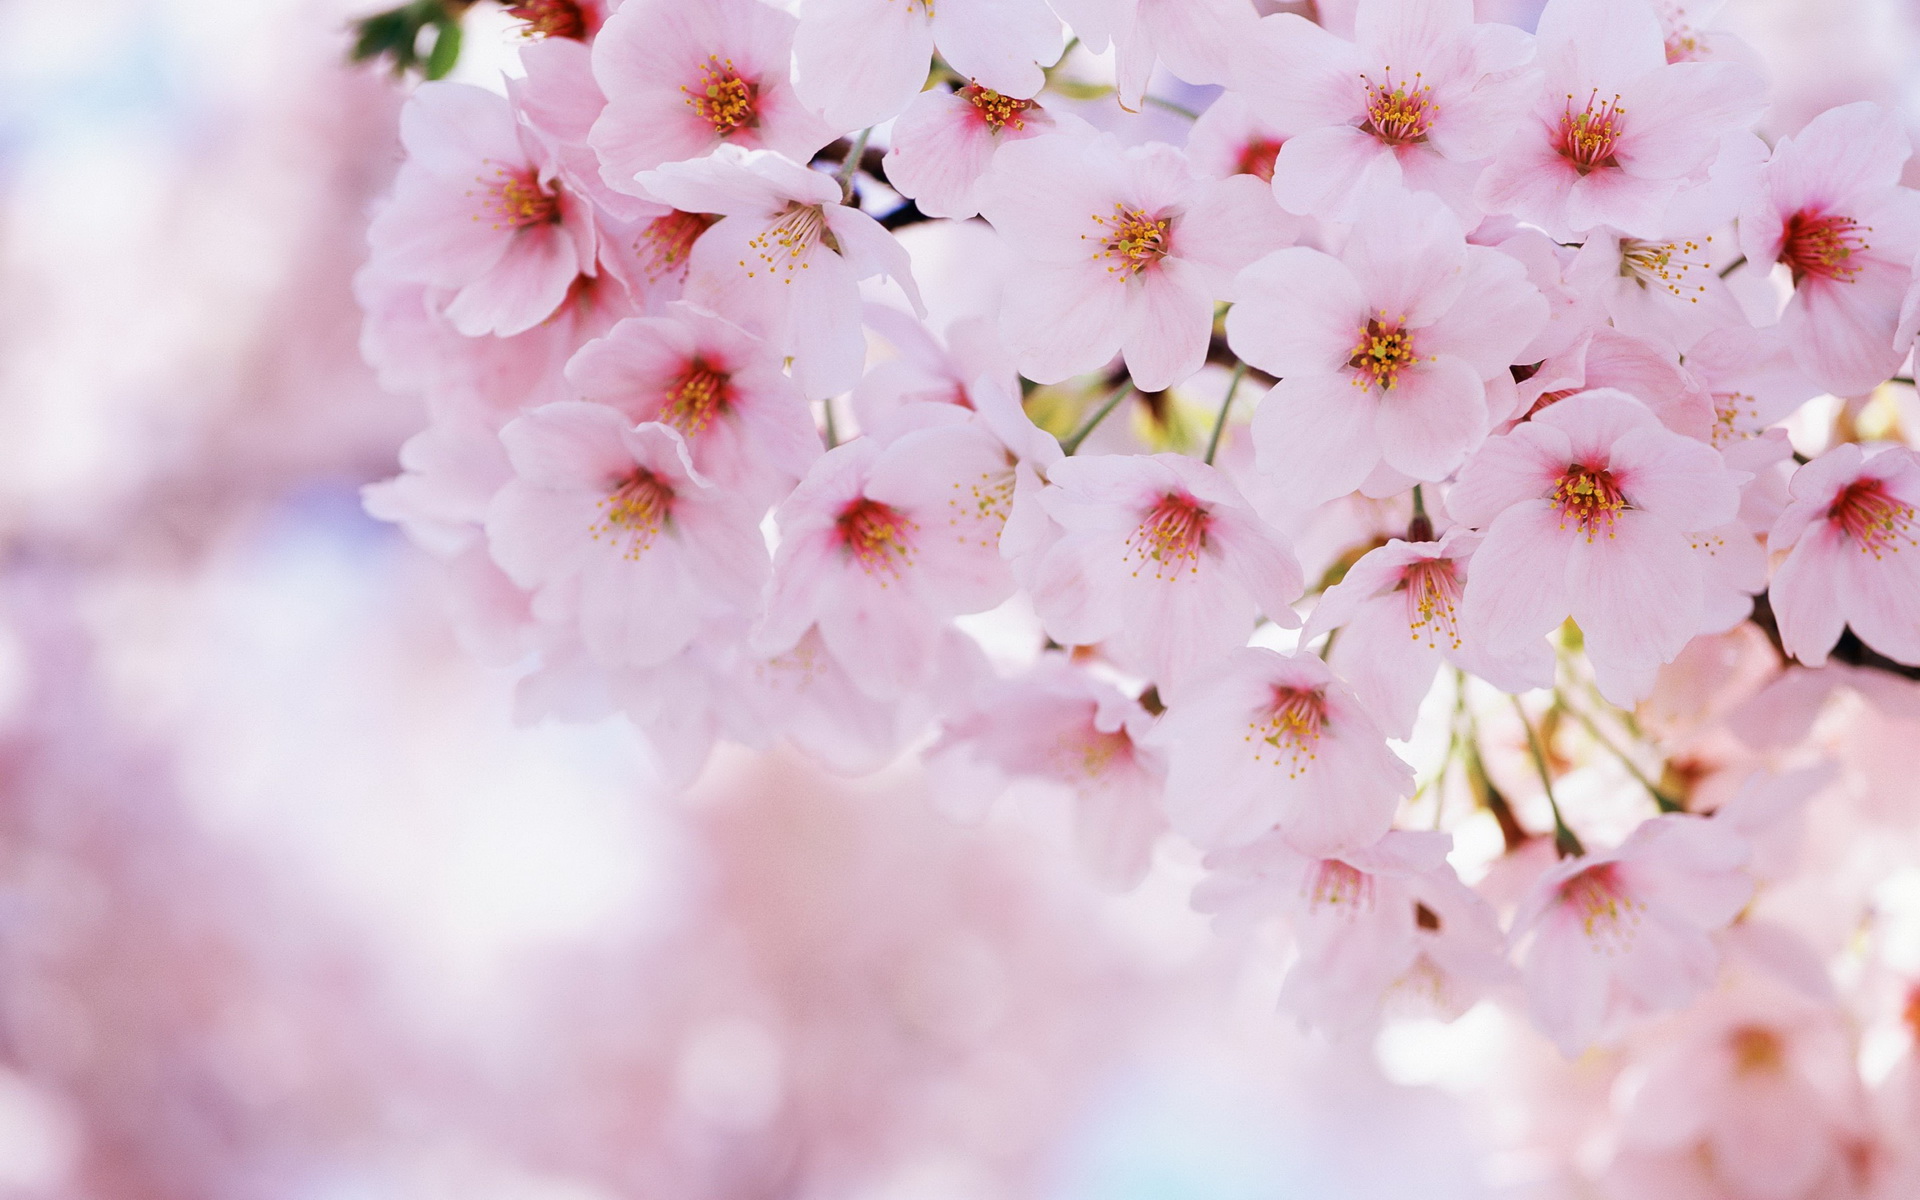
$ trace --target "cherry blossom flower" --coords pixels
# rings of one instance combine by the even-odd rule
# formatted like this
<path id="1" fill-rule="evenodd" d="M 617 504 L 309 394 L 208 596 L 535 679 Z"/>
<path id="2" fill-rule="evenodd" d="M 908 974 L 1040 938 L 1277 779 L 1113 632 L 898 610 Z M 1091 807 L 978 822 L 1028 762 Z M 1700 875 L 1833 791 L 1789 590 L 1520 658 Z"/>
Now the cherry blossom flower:
<path id="1" fill-rule="evenodd" d="M 1709 333 L 1744 322 L 1737 302 L 1718 272 L 1730 265 L 1736 251 L 1730 238 L 1717 245 L 1711 233 L 1669 238 L 1631 238 L 1602 227 L 1592 230 L 1568 267 L 1568 279 L 1576 288 L 1596 300 L 1616 328 L 1627 335 L 1677 351 L 1685 351 Z"/>
<path id="2" fill-rule="evenodd" d="M 1031 565 L 1033 604 L 1051 638 L 1064 645 L 1100 645 L 1117 663 L 1150 677 L 1169 698 L 1194 674 L 1242 645 L 1261 614 L 1288 629 L 1300 623 L 1289 604 L 1303 589 L 1302 573 L 1284 539 L 1259 519 L 1228 480 L 1212 467 L 1180 455 L 1071 457 L 1047 468 L 1048 486 L 1037 498 L 1060 532 Z"/>
<path id="3" fill-rule="evenodd" d="M 1454 528 L 1438 541 L 1391 541 L 1368 552 L 1349 568 L 1341 582 L 1323 593 L 1302 631 L 1303 643 L 1333 629 L 1342 630 L 1329 655 L 1329 664 L 1348 682 L 1391 737 L 1410 737 L 1417 711 L 1443 661 L 1450 662 L 1512 693 L 1553 685 L 1553 658 L 1545 642 L 1536 638 L 1507 659 L 1496 658 L 1468 642 L 1463 637 L 1460 606 L 1473 551 L 1481 540 L 1478 535 Z"/>
<path id="4" fill-rule="evenodd" d="M 1283 654 L 1263 648 L 1244 648 L 1219 664 L 1187 694 L 1177 697 L 1145 740 L 1165 753 L 1170 768 L 1164 807 L 1175 830 L 1207 850 L 1245 845 L 1274 830 L 1300 854 L 1312 857 L 1343 855 L 1374 845 L 1390 828 L 1398 802 L 1412 790 L 1412 769 L 1387 746 L 1385 736 L 1366 708 L 1320 659 L 1306 654 Z"/>
<path id="5" fill-rule="evenodd" d="M 1059 58 L 1062 42 L 1059 22 L 1040 0 L 802 0 L 795 46 L 796 86 L 803 98 L 837 127 L 851 129 L 873 125 L 900 114 L 927 83 L 929 63 L 935 50 L 956 73 L 1004 98 L 1031 99 L 1046 82 L 1041 66 Z"/>
<path id="6" fill-rule="evenodd" d="M 728 144 L 701 161 L 668 165 L 642 175 L 645 190 L 685 212 L 720 213 L 722 219 L 693 243 L 686 297 L 747 328 L 794 358 L 793 374 L 811 400 L 848 390 L 859 378 L 865 347 L 861 333 L 859 280 L 883 274 L 900 285 L 919 311 L 908 255 L 897 241 L 871 217 L 843 203 L 834 180 L 766 151 L 748 151 Z"/>
<path id="7" fill-rule="evenodd" d="M 701 157 L 721 146 L 772 150 L 803 162 L 833 137 L 833 131 L 796 96 L 789 80 L 789 60 L 796 22 L 791 15 L 759 0 L 704 0 L 691 4 L 665 0 L 628 0 L 609 20 L 592 47 L 592 70 L 608 101 L 588 136 L 609 187 L 646 196 L 635 177 L 660 165 Z"/>
<path id="8" fill-rule="evenodd" d="M 579 402 L 564 402 L 542 407 L 510 423 L 500 434 L 516 476 L 492 501 L 485 524 L 495 559 L 519 585 L 536 591 L 536 613 L 575 616 L 585 647 L 597 660 L 610 665 L 654 666 L 684 649 L 710 618 L 750 605 L 767 574 L 767 555 L 754 508 L 735 492 L 713 486 L 694 470 L 680 432 L 659 422 L 635 426 L 615 408 Z"/>
<path id="9" fill-rule="evenodd" d="M 1040 382 L 1055 382 L 1102 366 L 1122 352 L 1137 388 L 1161 390 L 1192 376 L 1205 361 L 1216 300 L 1230 297 L 1233 272 L 1264 253 L 1293 240 L 1293 224 L 1272 203 L 1261 183 L 1249 176 L 1202 182 L 1191 177 L 1179 152 L 1162 144 L 1125 149 L 1110 134 L 1092 138 L 1062 133 L 1003 145 L 977 193 L 982 213 L 1031 266 L 1007 286 L 1000 329 L 1023 374 Z"/>
<path id="10" fill-rule="evenodd" d="M 1657 666 L 1672 659 L 1702 624 L 1702 572 L 1687 535 L 1726 524 L 1739 507 L 1739 479 L 1710 447 L 1662 429 L 1649 409 L 1623 392 L 1601 389 L 1561 400 L 1505 435 L 1491 439 L 1470 459 L 1446 501 L 1449 512 L 1465 525 L 1485 531 L 1463 599 L 1462 615 L 1470 637 L 1483 638 L 1492 653 L 1513 653 L 1571 617 L 1580 625 L 1601 691 L 1616 703 L 1628 704 L 1649 692 Z"/>
<path id="11" fill-rule="evenodd" d="M 1707 818 L 1670 814 L 1643 822 L 1616 850 L 1567 858 L 1544 874 L 1515 917 L 1512 936 L 1519 950 L 1533 1020 L 1571 1057 L 1633 1016 L 1679 1008 L 1710 986 L 1719 957 L 1709 934 L 1731 922 L 1750 897 L 1753 883 L 1743 868 L 1749 851 L 1742 839 Z"/>
<path id="12" fill-rule="evenodd" d="M 1920 455 L 1905 447 L 1889 447 L 1870 454 L 1854 443 L 1836 446 L 1796 471 L 1790 482 L 1791 502 L 1773 527 L 1769 540 L 1773 554 L 1786 556 L 1777 567 L 1769 591 L 1785 652 L 1814 667 L 1823 664 L 1845 626 L 1850 627 L 1869 647 L 1900 662 L 1920 666 L 1920 500 Z"/>
<path id="13" fill-rule="evenodd" d="M 737 491 L 766 506 L 786 495 L 821 451 L 811 412 L 801 394 L 762 342 L 732 324 L 687 305 L 676 304 L 665 317 L 629 319 L 580 349 L 567 368 L 567 378 L 583 397 L 618 410 L 634 422 L 658 421 L 673 427 L 685 438 L 694 468 L 716 486 Z"/>
<path id="14" fill-rule="evenodd" d="M 1076 796 L 1074 827 L 1081 855 L 1097 880 L 1115 890 L 1130 890 L 1146 874 L 1155 842 L 1167 825 L 1158 808 L 1166 771 L 1160 755 L 1140 744 L 1153 719 L 1135 700 L 1057 655 L 1048 655 L 1020 677 L 984 686 L 964 711 L 946 720 L 941 740 L 929 754 L 930 767 L 936 771 L 953 759 L 965 759 L 1003 777 L 1040 779 L 1070 787 Z M 977 773 L 963 776 L 970 803 L 976 807 L 1000 789 L 982 785 Z"/>
<path id="15" fill-rule="evenodd" d="M 1343 221 L 1353 219 L 1372 194 L 1402 186 L 1436 194 L 1462 215 L 1474 216 L 1473 187 L 1483 165 L 1510 136 L 1535 93 L 1538 81 L 1521 69 L 1532 56 L 1531 39 L 1511 25 L 1476 24 L 1471 0 L 1362 0 L 1356 11 L 1355 42 L 1346 41 L 1296 14 L 1280 14 L 1260 21 L 1255 35 L 1239 43 L 1236 75 L 1248 99 L 1269 122 L 1292 133 L 1280 150 L 1273 172 L 1275 194 L 1288 211 Z"/>
<path id="16" fill-rule="evenodd" d="M 978 187 L 1001 146 L 1079 125 L 1076 119 L 1058 115 L 1033 100 L 1016 98 L 972 82 L 951 92 L 936 87 L 917 94 L 894 122 L 891 143 L 883 161 L 887 181 L 928 216 L 964 219 L 979 213 Z"/>
<path id="17" fill-rule="evenodd" d="M 1801 368 L 1825 389 L 1845 396 L 1866 392 L 1895 372 L 1910 347 L 1894 343 L 1901 305 L 1912 278 L 1912 263 L 1920 245 L 1920 212 L 1912 192 L 1899 186 L 1901 170 L 1912 150 L 1899 120 L 1875 104 L 1862 102 L 1828 110 L 1791 138 L 1782 138 L 1739 222 L 1741 247 L 1750 262 L 1763 269 L 1778 263 L 1788 267 L 1795 289 L 1780 322 Z"/>
<path id="18" fill-rule="evenodd" d="M 1489 211 L 1513 214 L 1558 234 L 1578 234 L 1604 224 L 1633 237 L 1657 237 L 1666 207 L 1693 175 L 1706 171 L 1725 134 L 1750 126 L 1762 108 L 1762 83 L 1749 68 L 1730 62 L 1668 62 L 1660 22 L 1646 0 L 1549 0 L 1537 27 L 1538 63 L 1545 80 L 1531 115 L 1481 178 L 1476 198 Z"/>
<path id="19" fill-rule="evenodd" d="M 1162 64 L 1178 78 L 1197 84 L 1224 84 L 1230 80 L 1232 48 L 1251 33 L 1254 24 L 1252 8 L 1236 0 L 1052 0 L 1052 5 L 1091 52 L 1098 54 L 1113 46 L 1120 102 L 1130 110 L 1138 110 L 1156 64 Z"/>
<path id="20" fill-rule="evenodd" d="M 1195 120 L 1185 147 L 1191 171 L 1200 178 L 1223 179 L 1240 173 L 1271 182 L 1277 155 L 1288 133 L 1256 112 L 1240 92 L 1230 91 L 1223 94 Z"/>
<path id="21" fill-rule="evenodd" d="M 784 653 L 817 624 L 824 645 L 862 688 L 877 697 L 897 696 L 920 685 L 936 665 L 932 650 L 951 616 L 991 609 L 1011 593 L 1014 584 L 998 547 L 1015 492 L 1012 466 L 1002 443 L 961 409 L 930 405 L 922 409 L 924 427 L 903 433 L 884 446 L 867 436 L 828 451 L 776 512 L 780 538 L 766 617 L 754 640 L 762 654 Z"/>
<path id="22" fill-rule="evenodd" d="M 928 327 L 908 314 L 879 305 L 868 305 L 864 313 L 868 328 L 886 340 L 899 355 L 873 364 L 853 391 L 852 403 L 863 429 L 883 420 L 903 406 L 924 403 L 949 403 L 974 410 L 981 407 L 975 394 L 982 379 L 1004 392 L 1014 389 L 1016 374 L 1010 356 L 1000 341 L 995 322 L 983 317 L 962 317 L 948 326 L 940 339 Z"/>
<path id="23" fill-rule="evenodd" d="M 556 181 L 557 163 L 531 134 L 518 126 L 505 99 L 465 84 L 439 83 L 421 86 L 402 113 L 401 132 L 409 157 L 396 182 L 393 196 L 374 218 L 369 232 L 376 268 L 394 278 L 448 290 L 444 311 L 461 334 L 506 336 L 526 331 L 552 315 L 579 276 L 596 274 L 597 239 L 590 206 Z"/>
<path id="24" fill-rule="evenodd" d="M 619 0 L 523 0 L 505 6 L 506 14 L 524 23 L 521 30 L 527 38 L 570 40 L 577 42 L 592 41 L 607 19 L 607 9 Z"/>
<path id="25" fill-rule="evenodd" d="M 1561 352 L 1542 360 L 1516 390 L 1521 407 L 1515 416 L 1525 417 L 1578 392 L 1603 388 L 1619 390 L 1642 400 L 1667 429 L 1697 440 L 1709 441 L 1718 419 L 1712 396 L 1678 362 L 1673 351 L 1603 324 Z"/>
<path id="26" fill-rule="evenodd" d="M 1432 196 L 1404 193 L 1378 198 L 1356 225 L 1339 257 L 1301 246 L 1276 251 L 1242 272 L 1239 303 L 1227 314 L 1228 341 L 1245 360 L 1281 378 L 1256 413 L 1253 431 L 1261 468 L 1291 507 L 1310 506 L 1353 491 L 1381 463 L 1414 479 L 1437 480 L 1452 472 L 1489 428 L 1484 379 L 1506 371 L 1514 356 L 1546 322 L 1546 306 L 1518 263 L 1497 251 L 1467 244 L 1456 218 Z"/>

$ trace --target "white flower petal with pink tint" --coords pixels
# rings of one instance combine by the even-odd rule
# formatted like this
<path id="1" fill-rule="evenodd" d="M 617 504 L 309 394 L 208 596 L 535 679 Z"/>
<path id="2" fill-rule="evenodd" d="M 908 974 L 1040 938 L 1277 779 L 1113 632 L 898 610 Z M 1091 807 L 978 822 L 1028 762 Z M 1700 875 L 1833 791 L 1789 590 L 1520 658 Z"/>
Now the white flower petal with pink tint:
<path id="1" fill-rule="evenodd" d="M 1304 587 L 1300 570 L 1284 540 L 1260 520 L 1224 476 L 1211 467 L 1182 455 L 1069 457 L 1047 469 L 1049 484 L 1038 500 L 1062 532 L 1034 566 L 1033 604 L 1050 636 L 1063 645 L 1102 644 L 1118 663 L 1145 674 L 1169 697 L 1196 672 L 1244 644 L 1259 614 L 1289 628 L 1299 624 L 1289 605 Z"/>
<path id="2" fill-rule="evenodd" d="M 1005 95 L 975 83 L 950 92 L 934 87 L 918 94 L 894 122 L 890 146 L 883 162 L 887 182 L 929 216 L 962 219 L 978 214 L 977 187 L 1001 145 L 1054 131 L 1058 123 L 1055 115 L 1033 101 Z"/>
<path id="3" fill-rule="evenodd" d="M 1146 740 L 1165 752 L 1170 767 L 1165 808 L 1175 830 L 1207 850 L 1244 845 L 1276 829 L 1297 852 L 1315 858 L 1357 852 L 1376 843 L 1390 828 L 1399 800 L 1411 792 L 1413 770 L 1387 747 L 1385 736 L 1361 703 L 1317 657 L 1247 647 L 1220 664 L 1189 693 L 1176 698 Z"/>
<path id="4" fill-rule="evenodd" d="M 1920 665 L 1920 514 L 1920 455 L 1905 447 L 1884 448 L 1868 457 L 1857 444 L 1841 444 L 1798 469 L 1790 482 L 1792 501 L 1778 519 L 1769 538 L 1773 553 L 1786 555 L 1776 571 L 1769 592 L 1785 651 L 1811 666 L 1821 665 L 1846 625 L 1876 651 L 1907 665 Z"/>

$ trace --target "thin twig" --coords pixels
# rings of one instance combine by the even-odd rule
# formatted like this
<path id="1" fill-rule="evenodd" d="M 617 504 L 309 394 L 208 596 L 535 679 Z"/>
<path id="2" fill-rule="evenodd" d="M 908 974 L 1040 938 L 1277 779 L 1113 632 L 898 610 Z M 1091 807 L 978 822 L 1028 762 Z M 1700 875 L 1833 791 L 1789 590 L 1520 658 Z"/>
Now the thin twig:
<path id="1" fill-rule="evenodd" d="M 1234 397 L 1247 372 L 1246 363 L 1236 363 L 1211 434 L 1203 462 L 1211 465 L 1214 461 Z"/>
<path id="2" fill-rule="evenodd" d="M 867 127 L 858 133 L 836 176 L 841 187 L 844 204 L 853 204 L 855 198 L 853 180 L 855 174 L 859 168 L 872 132 L 872 127 Z"/>
<path id="3" fill-rule="evenodd" d="M 1509 696 L 1516 714 L 1526 732 L 1528 745 L 1552 812 L 1555 828 L 1555 846 L 1562 857 L 1585 855 L 1584 847 L 1575 833 L 1566 825 L 1553 790 L 1551 774 L 1544 748 L 1534 727 L 1528 718 L 1518 696 Z"/>
<path id="4" fill-rule="evenodd" d="M 1063 452 L 1068 455 L 1074 454 L 1080 445 L 1134 388 L 1130 380 L 1121 385 L 1081 426 L 1061 441 Z"/>
<path id="5" fill-rule="evenodd" d="M 1572 714 L 1575 718 L 1599 744 L 1617 758 L 1628 771 L 1649 793 L 1661 811 L 1667 813 L 1684 811 L 1684 805 L 1655 784 L 1625 752 L 1603 733 L 1597 722 L 1588 714 L 1565 703 L 1563 698 L 1559 704 L 1562 710 Z"/>

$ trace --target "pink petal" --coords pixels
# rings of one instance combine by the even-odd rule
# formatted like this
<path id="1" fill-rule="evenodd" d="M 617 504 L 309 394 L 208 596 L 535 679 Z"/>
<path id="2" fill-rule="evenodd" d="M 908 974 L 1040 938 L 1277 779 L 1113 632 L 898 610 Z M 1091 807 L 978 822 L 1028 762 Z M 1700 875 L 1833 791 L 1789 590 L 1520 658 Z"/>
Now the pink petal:
<path id="1" fill-rule="evenodd" d="M 1252 431 L 1260 470 L 1269 477 L 1283 506 L 1300 510 L 1353 492 L 1380 459 L 1377 435 L 1379 403 L 1373 390 L 1354 386 L 1348 377 L 1329 375 L 1296 375 L 1283 379 L 1263 400 L 1255 415 Z"/>
<path id="2" fill-rule="evenodd" d="M 1440 480 L 1451 474 L 1485 434 L 1488 420 L 1484 392 L 1478 371 L 1463 360 L 1447 354 L 1401 372 L 1394 388 L 1377 391 L 1378 405 L 1375 426 L 1381 457 L 1391 466 L 1419 480 Z"/>
<path id="3" fill-rule="evenodd" d="M 1366 300 L 1351 270 L 1332 256 L 1302 246 L 1276 251 L 1243 270 L 1236 287 L 1239 300 L 1227 314 L 1226 327 L 1231 348 L 1250 363 L 1283 378 L 1304 374 L 1330 375 L 1344 368 L 1368 319 Z"/>
<path id="4" fill-rule="evenodd" d="M 1160 391 L 1185 381 L 1205 364 L 1212 325 L 1213 303 L 1201 270 L 1181 260 L 1170 257 L 1143 271 L 1126 284 L 1125 325 L 1122 334 L 1122 351 L 1136 387 L 1144 391 Z"/>

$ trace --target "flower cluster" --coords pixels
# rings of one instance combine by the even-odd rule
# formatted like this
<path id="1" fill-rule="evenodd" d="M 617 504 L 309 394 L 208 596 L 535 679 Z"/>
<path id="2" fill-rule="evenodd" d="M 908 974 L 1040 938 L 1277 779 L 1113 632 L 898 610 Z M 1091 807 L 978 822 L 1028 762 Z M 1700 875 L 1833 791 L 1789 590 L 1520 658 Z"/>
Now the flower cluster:
<path id="1" fill-rule="evenodd" d="M 1892 388 L 1920 328 L 1916 194 L 1899 183 L 1910 147 L 1892 113 L 1851 103 L 1767 144 L 1765 87 L 1744 46 L 1650 0 L 1549 0 L 1532 29 L 1477 20 L 1471 0 L 1369 0 L 1266 15 L 1242 0 L 704 0 L 629 0 L 571 21 L 542 4 L 504 96 L 460 83 L 422 84 L 401 118 L 407 160 L 370 233 L 364 350 L 390 388 L 423 396 L 431 419 L 366 503 L 451 564 L 475 651 L 516 668 L 525 719 L 630 717 L 673 782 L 692 781 L 718 741 L 788 745 L 835 771 L 861 775 L 915 752 L 942 807 L 975 818 L 1019 780 L 1070 791 L 1080 845 L 1100 881 L 1125 889 L 1184 845 L 1203 865 L 1195 903 L 1227 924 L 1278 918 L 1296 947 L 1281 1003 L 1321 1028 L 1369 1028 L 1404 1002 L 1452 1018 L 1485 996 L 1522 995 L 1539 1029 L 1572 1054 L 1693 1003 L 1741 963 L 1762 973 L 1795 955 L 1753 915 L 1783 870 L 1768 855 L 1830 778 L 1805 730 L 1834 687 L 1920 678 L 1920 455 L 1900 441 Z M 1787 1030 L 1735 1022 L 1729 1079 L 1792 1073 Z M 1696 1112 L 1669 1152 L 1711 1171 L 1720 1127 Z"/>

